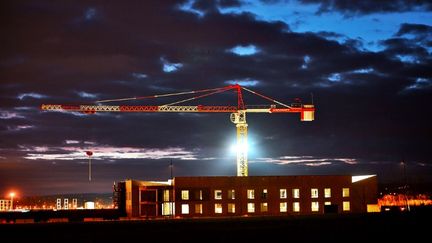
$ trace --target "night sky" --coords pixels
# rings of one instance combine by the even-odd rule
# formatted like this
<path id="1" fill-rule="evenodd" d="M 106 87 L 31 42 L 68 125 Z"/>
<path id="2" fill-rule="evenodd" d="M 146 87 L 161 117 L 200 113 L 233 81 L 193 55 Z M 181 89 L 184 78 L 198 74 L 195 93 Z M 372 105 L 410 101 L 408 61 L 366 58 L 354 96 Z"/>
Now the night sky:
<path id="1" fill-rule="evenodd" d="M 126 179 L 165 180 L 170 178 L 170 164 L 172 160 L 174 176 L 236 175 L 235 153 L 230 149 L 235 142 L 235 125 L 230 122 L 229 114 L 195 113 L 99 113 L 92 115 L 70 112 L 40 111 L 40 104 L 93 104 L 98 100 L 151 95 L 221 87 L 236 83 L 288 104 L 299 98 L 305 103 L 311 102 L 311 93 L 316 107 L 316 121 L 302 123 L 298 114 L 249 114 L 249 175 L 353 174 L 377 174 L 380 182 L 401 182 L 405 175 L 409 183 L 432 183 L 431 139 L 432 135 L 432 4 L 427 1 L 402 0 L 364 1 L 324 0 L 274 0 L 104 1 L 23 1 L 10 0 L 0 2 L 0 196 L 16 189 L 20 196 L 63 193 L 111 192 L 113 182 Z M 230 92 L 190 102 L 186 105 L 236 105 L 236 93 Z M 179 99 L 153 99 L 112 103 L 108 105 L 145 105 L 170 103 Z M 87 150 L 93 151 L 93 181 L 88 181 Z M 268 102 L 244 93 L 245 105 L 269 104 Z M 405 174 L 400 161 L 405 161 Z"/>

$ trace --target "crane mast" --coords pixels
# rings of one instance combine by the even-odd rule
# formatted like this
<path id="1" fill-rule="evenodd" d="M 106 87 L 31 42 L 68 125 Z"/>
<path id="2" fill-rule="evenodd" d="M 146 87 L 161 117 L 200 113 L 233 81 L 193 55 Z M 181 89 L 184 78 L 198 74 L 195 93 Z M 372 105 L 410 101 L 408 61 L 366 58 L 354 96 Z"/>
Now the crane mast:
<path id="1" fill-rule="evenodd" d="M 157 106 L 135 105 L 102 105 L 98 104 L 94 105 L 75 105 L 41 104 L 41 110 L 50 111 L 80 112 L 88 114 L 92 114 L 98 112 L 157 112 L 192 113 L 196 112 L 209 113 L 230 113 L 230 121 L 236 125 L 237 149 L 237 176 L 248 176 L 248 145 L 247 140 L 248 130 L 247 132 L 248 125 L 246 121 L 246 113 L 300 113 L 300 117 L 301 121 L 314 121 L 314 116 L 315 108 L 313 104 L 303 104 L 299 103 L 288 105 L 256 92 L 237 84 L 219 88 L 194 91 L 181 92 L 177 93 L 137 97 L 96 101 L 98 103 L 156 98 L 181 95 L 203 93 L 203 94 L 168 104 Z M 181 103 L 209 96 L 215 94 L 227 91 L 228 90 L 234 90 L 237 94 L 237 106 L 208 106 L 200 105 L 192 106 L 176 105 Z M 268 105 L 253 107 L 249 107 L 245 106 L 243 101 L 242 90 L 246 91 L 272 102 L 272 104 Z"/>
<path id="2" fill-rule="evenodd" d="M 230 118 L 233 123 L 236 124 L 237 136 L 237 143 L 236 147 L 237 153 L 237 176 L 248 176 L 248 160 L 247 156 L 248 152 L 247 133 L 246 112 L 245 110 L 240 110 L 235 113 L 231 113 Z"/>

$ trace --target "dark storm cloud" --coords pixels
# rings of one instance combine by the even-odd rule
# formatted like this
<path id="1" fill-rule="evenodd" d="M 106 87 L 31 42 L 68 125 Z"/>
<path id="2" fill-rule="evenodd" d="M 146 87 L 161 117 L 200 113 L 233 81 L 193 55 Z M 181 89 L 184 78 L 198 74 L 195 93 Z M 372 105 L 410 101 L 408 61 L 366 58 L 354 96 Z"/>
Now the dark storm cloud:
<path id="1" fill-rule="evenodd" d="M 223 53 L 225 49 L 240 43 L 247 43 L 250 37 L 260 32 L 272 34 L 277 34 L 282 23 L 272 24 L 256 23 L 253 17 L 248 15 L 242 15 L 237 17 L 223 16 L 217 13 L 206 18 L 204 22 L 191 14 L 178 11 L 178 4 L 161 6 L 149 4 L 122 5 L 118 6 L 104 2 L 103 7 L 95 4 L 90 7 L 101 17 L 92 21 L 87 25 L 75 24 L 74 18 L 79 18 L 88 11 L 88 6 L 75 6 L 69 9 L 60 4 L 46 5 L 41 4 L 41 8 L 47 8 L 37 17 L 45 21 L 23 21 L 10 30 L 12 34 L 8 36 L 9 45 L 4 46 L 5 60 L 11 66 L 16 58 L 16 53 L 21 53 L 22 59 L 20 63 L 7 68 L 5 75 L 9 82 L 19 81 L 24 83 L 28 80 L 27 76 L 32 75 L 32 83 L 42 82 L 53 87 L 65 81 L 75 89 L 83 89 L 86 85 L 82 82 L 96 84 L 101 81 L 105 83 L 109 80 L 116 84 L 115 90 L 120 93 L 129 94 L 140 85 L 142 92 L 151 92 L 141 85 L 145 80 L 140 83 L 131 81 L 131 73 L 143 73 L 153 80 L 154 84 L 158 87 L 163 87 L 166 76 L 162 70 L 161 57 L 172 63 L 177 63 L 181 58 L 185 65 L 183 72 L 189 71 L 187 62 L 203 63 L 205 65 L 209 55 Z M 30 18 L 19 11 L 12 15 L 16 19 L 26 19 Z M 39 34 L 35 35 L 31 32 L 39 29 L 45 30 L 46 34 Z M 162 14 L 147 10 L 152 8 L 161 9 Z M 69 17 L 59 21 L 56 16 L 61 14 Z M 66 96 L 70 89 L 64 89 L 65 93 L 57 94 Z M 31 90 L 37 89 L 41 90 L 40 86 L 35 85 Z M 123 16 L 123 11 L 129 13 L 128 17 Z M 275 36 L 268 36 L 264 40 L 269 40 Z M 27 39 L 32 39 L 31 44 L 27 44 Z M 30 31 L 22 31 L 26 26 Z M 97 89 L 87 91 L 97 93 Z M 23 38 L 14 38 L 17 34 Z M 7 55 L 11 50 L 14 55 Z M 128 86 L 122 85 L 125 80 Z M 44 92 L 48 91 L 44 85 Z M 20 71 L 26 69 L 25 73 Z M 175 23 L 176 27 L 171 26 Z"/>
<path id="2" fill-rule="evenodd" d="M 406 62 L 413 63 L 417 63 L 418 65 L 411 66 L 410 68 L 418 69 L 419 67 L 422 69 L 427 68 L 431 64 L 430 51 L 432 39 L 432 27 L 427 25 L 412 24 L 404 23 L 400 27 L 397 33 L 395 33 L 394 37 L 382 41 L 381 43 L 386 49 L 382 52 L 392 57 L 397 57 Z M 430 72 L 425 70 L 426 71 L 417 72 L 418 77 L 430 77 Z M 421 68 L 423 66 L 425 68 Z"/>
<path id="3" fill-rule="evenodd" d="M 98 113 L 94 115 L 39 111 L 41 103 L 68 104 L 91 103 L 98 100 L 160 94 L 225 86 L 230 81 L 242 81 L 252 85 L 251 89 L 289 104 L 297 96 L 308 102 L 312 92 L 317 107 L 316 120 L 311 123 L 300 123 L 298 114 L 249 114 L 248 121 L 251 141 L 256 145 L 250 158 L 259 161 L 276 161 L 287 156 L 310 156 L 324 160 L 323 168 L 336 158 L 358 161 L 357 167 L 368 161 L 399 161 L 402 153 L 411 160 L 430 165 L 428 142 L 431 135 L 431 118 L 421 114 L 430 113 L 431 61 L 426 49 L 429 27 L 405 23 L 393 37 L 382 42 L 383 50 L 379 52 L 369 52 L 361 48 L 359 41 L 332 32 L 294 33 L 284 22 L 265 22 L 250 14 L 221 14 L 217 8 L 238 5 L 240 1 L 132 1 L 125 4 L 115 1 L 85 2 L 9 1 L 2 10 L 3 44 L 0 48 L 0 122 L 0 135 L 7 138 L 0 141 L 0 166 L 8 170 L 14 165 L 1 162 L 9 160 L 35 168 L 47 158 L 57 158 L 56 175 L 72 180 L 70 176 L 66 176 L 67 166 L 82 163 L 85 159 L 67 160 L 87 149 L 122 151 L 139 151 L 144 165 L 136 165 L 138 159 L 107 157 L 117 169 L 101 176 L 109 191 L 111 181 L 139 175 L 132 168 L 139 168 L 145 177 L 155 179 L 163 172 L 162 166 L 152 167 L 173 158 L 180 161 L 181 175 L 202 173 L 210 164 L 215 170 L 210 173 L 224 172 L 235 167 L 233 156 L 228 164 L 227 150 L 235 135 L 235 127 L 229 120 L 229 114 L 152 114 Z M 224 94 L 199 100 L 191 104 L 224 105 L 236 105 L 235 92 Z M 176 99 L 128 101 L 120 104 L 167 104 Z M 165 154 L 170 148 L 177 148 L 195 161 L 182 161 L 173 155 Z M 256 48 L 256 53 L 245 55 L 236 54 L 232 49 L 238 46 Z M 264 104 L 264 100 L 245 93 L 244 98 L 247 104 Z M 147 159 L 146 151 L 158 151 L 164 155 L 163 159 Z M 181 8 L 186 3 L 190 3 L 192 8 L 205 13 L 201 16 Z M 44 169 L 35 169 L 35 179 L 45 176 Z M 71 172 L 83 173 L 82 166 L 72 166 Z M 18 166 L 10 172 L 16 176 L 22 168 Z M 299 164 L 292 168 L 297 172 L 304 172 Z M 400 58 L 404 55 L 414 58 L 412 62 Z M 264 167 L 255 162 L 254 169 Z M 267 171 L 277 171 L 276 166 Z M 333 170 L 340 165 L 331 165 Z"/>
<path id="4" fill-rule="evenodd" d="M 205 13 L 212 12 L 217 12 L 219 7 L 224 7 L 222 8 L 231 7 L 237 7 L 242 5 L 241 1 L 237 0 L 191 0 L 192 4 L 191 6 L 192 8 L 197 10 L 202 11 Z"/>
<path id="5" fill-rule="evenodd" d="M 242 4 L 241 0 L 220 0 L 219 3 L 221 7 L 237 7 L 242 5 Z"/>
<path id="6" fill-rule="evenodd" d="M 432 10 L 432 3 L 427 1 L 409 0 L 382 0 L 378 1 L 372 0 L 358 1 L 336 0 L 299 0 L 299 2 L 309 4 L 311 3 L 320 5 L 318 12 L 319 13 L 337 11 L 349 16 L 352 15 L 360 15 L 376 13 L 400 12 L 415 11 L 421 10 L 424 11 L 428 11 Z"/>
<path id="7" fill-rule="evenodd" d="M 421 24 L 412 24 L 404 23 L 406 24 L 402 24 L 399 30 L 399 31 L 395 34 L 399 36 L 407 34 L 411 34 L 423 36 L 424 35 L 428 35 L 430 36 L 432 32 L 432 27 L 427 25 Z"/>
<path id="8" fill-rule="evenodd" d="M 381 42 L 382 45 L 386 47 L 385 53 L 389 54 L 393 56 L 400 55 L 404 55 L 412 57 L 412 62 L 420 62 L 427 61 L 427 59 L 430 59 L 430 55 L 427 49 L 416 42 L 408 39 L 402 38 L 392 38 Z"/>
<path id="9" fill-rule="evenodd" d="M 396 34 L 396 36 L 401 37 L 413 37 L 412 39 L 419 44 L 426 48 L 432 48 L 432 26 L 420 24 L 411 24 L 405 23 L 401 25 L 399 30 Z"/>

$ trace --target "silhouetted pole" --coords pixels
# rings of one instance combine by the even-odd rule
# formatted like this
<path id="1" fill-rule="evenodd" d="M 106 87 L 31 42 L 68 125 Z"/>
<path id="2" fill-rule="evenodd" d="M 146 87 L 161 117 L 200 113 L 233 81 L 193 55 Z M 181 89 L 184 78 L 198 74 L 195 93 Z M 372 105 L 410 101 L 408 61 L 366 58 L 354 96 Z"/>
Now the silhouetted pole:
<path id="1" fill-rule="evenodd" d="M 91 181 L 91 157 L 93 154 L 93 152 L 91 151 L 86 151 L 87 156 L 89 157 L 89 162 L 88 164 L 89 168 L 88 166 L 89 174 L 89 181 Z"/>
<path id="2" fill-rule="evenodd" d="M 170 179 L 173 179 L 173 168 L 172 159 L 170 162 Z"/>
<path id="3" fill-rule="evenodd" d="M 406 164 L 404 160 L 404 158 L 401 163 L 403 167 L 402 166 L 403 172 L 403 181 L 404 185 L 403 186 L 404 190 L 404 194 L 406 202 L 407 210 L 410 211 L 409 201 L 408 199 L 407 192 L 408 188 L 407 184 L 406 169 Z"/>

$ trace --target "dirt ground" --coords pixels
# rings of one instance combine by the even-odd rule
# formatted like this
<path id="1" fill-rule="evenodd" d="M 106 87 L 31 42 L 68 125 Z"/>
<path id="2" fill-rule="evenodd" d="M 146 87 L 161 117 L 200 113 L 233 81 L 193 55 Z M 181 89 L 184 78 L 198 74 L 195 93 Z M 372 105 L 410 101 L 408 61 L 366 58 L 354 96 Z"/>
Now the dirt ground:
<path id="1" fill-rule="evenodd" d="M 430 239 L 432 209 L 415 212 L 404 212 L 361 214 L 300 216 L 278 217 L 252 217 L 208 219 L 186 219 L 144 220 L 131 220 L 92 222 L 70 222 L 17 224 L 0 224 L 0 242 L 133 242 L 274 242 L 370 242 L 380 240 L 388 242 L 399 242 L 404 241 L 412 242 L 422 239 Z"/>

